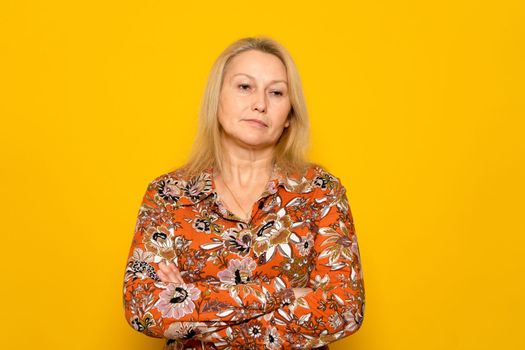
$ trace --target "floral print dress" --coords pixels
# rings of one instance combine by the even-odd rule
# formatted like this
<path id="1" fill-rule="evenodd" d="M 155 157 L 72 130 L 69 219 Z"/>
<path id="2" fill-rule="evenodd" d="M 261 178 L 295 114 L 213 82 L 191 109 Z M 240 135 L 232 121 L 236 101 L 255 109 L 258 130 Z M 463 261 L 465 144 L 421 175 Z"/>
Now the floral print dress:
<path id="1" fill-rule="evenodd" d="M 283 176 L 275 162 L 272 175 L 265 190 L 253 206 L 251 219 L 248 223 L 226 208 L 216 191 L 211 167 L 196 176 L 185 178 L 179 169 L 158 176 L 149 183 L 140 208 L 125 270 L 123 289 L 123 303 L 126 320 L 135 330 L 152 337 L 166 338 L 165 349 L 308 349 L 319 347 L 355 333 L 363 322 L 365 299 L 363 279 L 357 238 L 345 188 L 339 179 L 313 162 L 303 175 Z M 181 272 L 185 283 L 163 283 L 158 276 L 159 263 L 166 260 L 175 264 Z M 292 288 L 310 288 L 314 291 L 296 299 Z"/>

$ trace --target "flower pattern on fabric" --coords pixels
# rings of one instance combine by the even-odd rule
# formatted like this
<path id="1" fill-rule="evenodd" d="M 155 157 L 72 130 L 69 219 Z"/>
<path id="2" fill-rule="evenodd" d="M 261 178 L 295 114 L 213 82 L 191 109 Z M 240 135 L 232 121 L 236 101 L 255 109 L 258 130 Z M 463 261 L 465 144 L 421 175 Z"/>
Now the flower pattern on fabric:
<path id="1" fill-rule="evenodd" d="M 305 173 L 284 176 L 276 164 L 267 186 L 253 206 L 251 219 L 246 222 L 228 209 L 215 190 L 212 168 L 207 169 L 197 176 L 187 177 L 178 169 L 159 176 L 149 183 L 139 210 L 124 276 L 123 303 L 126 319 L 132 328 L 149 336 L 167 339 L 165 349 L 309 349 L 325 345 L 352 334 L 362 326 L 365 305 L 363 277 L 356 233 L 345 189 L 339 179 L 318 165 L 312 164 Z M 164 260 L 177 265 L 185 283 L 163 283 L 158 276 L 159 263 Z M 292 289 L 297 288 L 310 288 L 314 291 L 296 299 Z"/>
<path id="2" fill-rule="evenodd" d="M 159 296 L 160 298 L 156 306 L 161 313 L 163 317 L 170 317 L 176 319 L 178 319 L 187 314 L 192 313 L 195 308 L 195 305 L 193 301 L 198 299 L 201 292 L 191 284 L 169 284 L 166 290 L 162 291 Z"/>
<path id="3" fill-rule="evenodd" d="M 237 227 L 226 229 L 222 235 L 224 243 L 229 251 L 236 254 L 240 256 L 245 256 L 249 253 L 252 248 L 252 233 L 248 228 L 247 230 L 247 225 L 243 223 L 238 223 Z"/>
<path id="4" fill-rule="evenodd" d="M 217 274 L 221 282 L 231 285 L 244 284 L 249 282 L 253 272 L 256 267 L 255 261 L 248 257 L 242 260 L 233 259 L 229 261 L 228 269 L 221 271 Z"/>

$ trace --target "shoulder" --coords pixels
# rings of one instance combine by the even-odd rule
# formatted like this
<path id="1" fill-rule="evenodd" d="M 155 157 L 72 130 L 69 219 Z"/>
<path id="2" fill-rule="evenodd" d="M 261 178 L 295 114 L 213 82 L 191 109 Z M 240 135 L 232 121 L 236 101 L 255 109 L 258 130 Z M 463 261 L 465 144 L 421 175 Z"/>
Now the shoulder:
<path id="1" fill-rule="evenodd" d="M 157 198 L 165 204 L 177 205 L 175 206 L 193 204 L 207 197 L 212 192 L 212 183 L 211 174 L 205 171 L 198 175 L 190 176 L 181 168 L 176 169 L 157 175 L 148 183 L 148 192 L 154 192 Z"/>
<path id="2" fill-rule="evenodd" d="M 332 191 L 343 185 L 342 184 L 340 178 L 330 171 L 325 168 L 324 166 L 314 163 L 312 167 L 313 169 L 312 174 L 315 185 L 324 191 Z"/>
<path id="3" fill-rule="evenodd" d="M 295 174 L 292 176 L 284 176 L 282 181 L 286 190 L 291 192 L 308 193 L 315 197 L 320 196 L 332 195 L 337 194 L 342 191 L 344 187 L 341 182 L 340 178 L 331 172 L 325 167 L 317 163 L 311 162 L 302 174 Z"/>
<path id="4" fill-rule="evenodd" d="M 340 178 L 333 173 L 329 171 L 323 166 L 316 164 L 313 168 L 313 182 L 317 190 L 316 194 L 313 201 L 321 205 L 320 218 L 322 218 L 326 216 L 332 207 L 336 206 L 341 213 L 348 213 L 351 215 L 346 189 Z"/>
<path id="5" fill-rule="evenodd" d="M 159 174 L 156 175 L 151 179 L 150 184 L 157 184 L 163 182 L 186 182 L 190 178 L 185 173 L 182 168 L 175 168 L 175 169 Z"/>

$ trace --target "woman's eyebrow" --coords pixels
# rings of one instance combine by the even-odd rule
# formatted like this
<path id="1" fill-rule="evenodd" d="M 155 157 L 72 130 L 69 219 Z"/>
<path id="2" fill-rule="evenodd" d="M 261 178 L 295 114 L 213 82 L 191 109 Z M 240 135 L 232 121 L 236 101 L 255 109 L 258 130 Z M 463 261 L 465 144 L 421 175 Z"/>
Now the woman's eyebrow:
<path id="1" fill-rule="evenodd" d="M 244 73 L 237 73 L 231 76 L 232 80 L 235 76 L 240 75 L 244 75 L 254 80 L 256 79 L 252 76 L 248 74 Z M 286 84 L 287 84 L 287 81 L 285 80 L 281 80 L 278 79 L 270 81 L 270 83 L 282 82 Z"/>

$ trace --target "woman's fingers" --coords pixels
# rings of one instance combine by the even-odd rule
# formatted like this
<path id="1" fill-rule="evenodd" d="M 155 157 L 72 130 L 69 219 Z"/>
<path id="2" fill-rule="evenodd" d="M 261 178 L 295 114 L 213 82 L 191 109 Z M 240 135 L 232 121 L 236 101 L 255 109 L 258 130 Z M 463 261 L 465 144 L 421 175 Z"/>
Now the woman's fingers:
<path id="1" fill-rule="evenodd" d="M 174 274 L 177 279 L 178 280 L 182 283 L 184 282 L 181 274 L 178 268 L 174 265 L 170 265 L 170 267 L 172 270 Z"/>
<path id="2" fill-rule="evenodd" d="M 163 283 L 165 283 L 169 282 L 166 277 L 164 273 L 163 274 L 162 270 L 159 270 L 158 272 L 157 270 L 157 274 L 159 278 L 160 278 Z"/>
<path id="3" fill-rule="evenodd" d="M 179 270 L 178 269 L 174 264 L 171 264 L 167 265 L 166 262 L 162 261 L 159 264 L 159 276 L 161 279 L 161 281 L 165 282 L 184 283 L 184 280 L 183 280 Z"/>
<path id="4" fill-rule="evenodd" d="M 161 273 L 165 280 L 162 282 L 176 282 L 176 279 L 172 271 L 166 264 L 163 260 L 159 264 L 159 269 L 160 267 L 159 273 Z"/>
<path id="5" fill-rule="evenodd" d="M 172 266 L 174 266 L 173 264 L 169 264 L 171 265 L 167 267 L 168 278 L 169 276 L 170 280 L 170 281 L 180 283 L 176 274 L 174 270 L 173 272 Z"/>
<path id="6" fill-rule="evenodd" d="M 302 297 L 307 294 L 314 291 L 310 288 L 293 288 L 294 293 L 296 298 Z"/>

